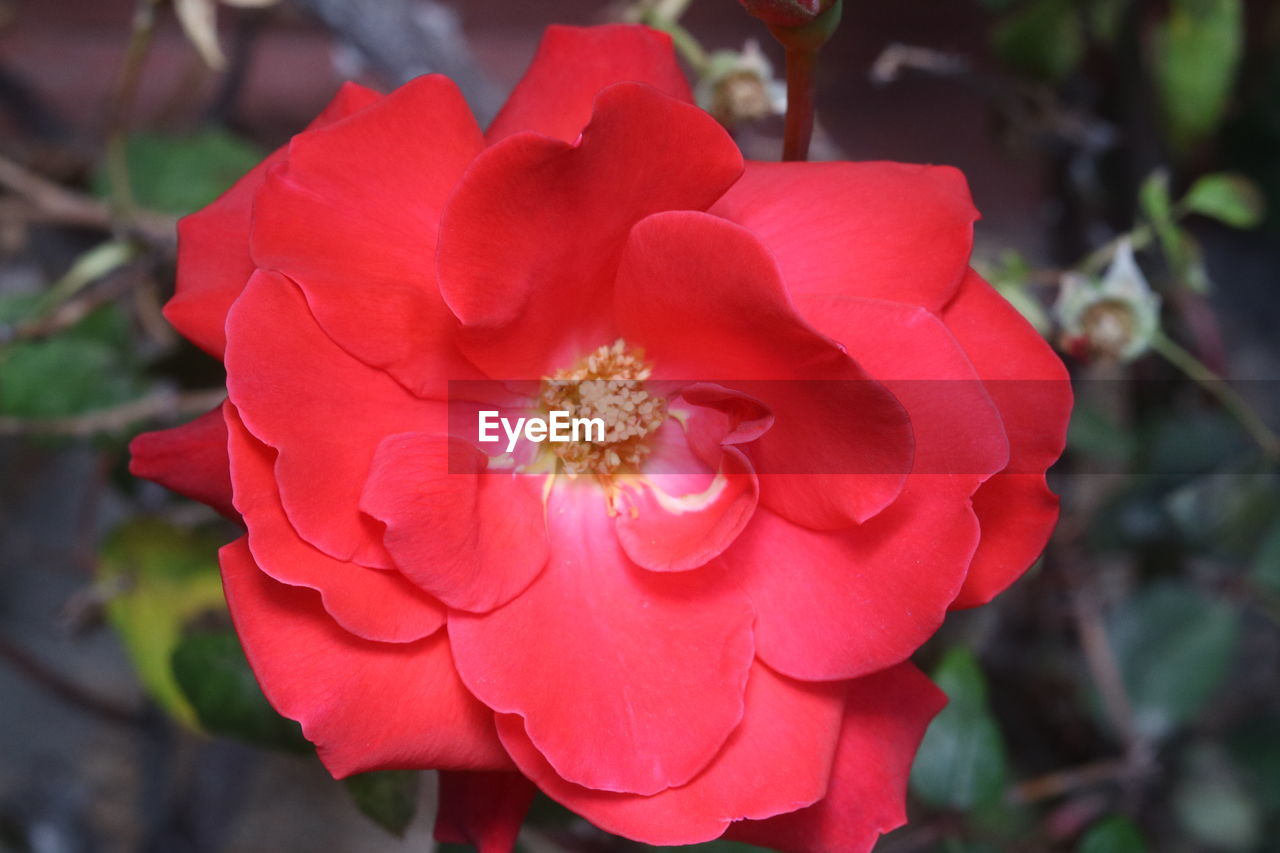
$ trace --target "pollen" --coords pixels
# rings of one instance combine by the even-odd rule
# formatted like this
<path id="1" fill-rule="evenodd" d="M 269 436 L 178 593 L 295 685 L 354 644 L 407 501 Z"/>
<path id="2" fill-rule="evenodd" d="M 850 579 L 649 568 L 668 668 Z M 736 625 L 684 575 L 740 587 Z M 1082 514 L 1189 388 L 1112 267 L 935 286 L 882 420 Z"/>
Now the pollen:
<path id="1" fill-rule="evenodd" d="M 651 376 L 652 366 L 644 360 L 642 351 L 629 348 L 624 340 L 619 339 L 612 344 L 602 346 L 571 368 L 561 370 L 542 380 L 540 402 L 547 411 L 568 411 L 572 418 L 601 418 L 605 426 L 603 440 L 548 443 L 549 448 L 559 459 L 564 470 L 571 475 L 590 474 L 605 476 L 637 469 L 650 450 L 646 441 L 663 423 L 667 415 L 665 400 L 646 391 L 645 383 Z"/>

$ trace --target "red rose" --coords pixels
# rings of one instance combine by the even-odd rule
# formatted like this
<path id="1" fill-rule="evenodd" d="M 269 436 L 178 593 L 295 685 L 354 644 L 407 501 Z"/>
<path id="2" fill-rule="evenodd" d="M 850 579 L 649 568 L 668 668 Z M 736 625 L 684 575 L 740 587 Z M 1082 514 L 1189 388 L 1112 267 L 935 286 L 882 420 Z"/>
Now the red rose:
<path id="1" fill-rule="evenodd" d="M 165 312 L 177 329 L 227 365 L 228 404 L 190 425 L 136 439 L 133 470 L 241 516 L 249 533 L 220 554 L 231 614 L 262 688 L 280 713 L 299 721 L 334 776 L 382 768 L 442 768 L 439 837 L 508 850 L 534 785 L 602 828 L 652 844 L 681 844 L 728 836 L 792 850 L 864 850 L 903 821 L 906 778 L 919 738 L 944 698 L 907 660 L 953 607 L 983 604 L 1011 583 L 1041 551 L 1058 511 L 1042 474 L 1061 452 L 1071 397 L 1062 365 L 1028 324 L 967 266 L 976 211 L 956 170 L 886 163 L 744 164 L 730 137 L 692 102 L 666 36 L 641 28 L 552 29 L 506 107 L 483 135 L 452 82 L 423 77 L 384 97 L 349 84 L 314 124 L 181 228 L 178 290 Z M 485 445 L 448 404 L 455 381 L 510 391 L 496 404 L 504 415 L 595 405 L 614 429 L 604 442 L 522 446 L 518 474 L 503 444 Z"/>

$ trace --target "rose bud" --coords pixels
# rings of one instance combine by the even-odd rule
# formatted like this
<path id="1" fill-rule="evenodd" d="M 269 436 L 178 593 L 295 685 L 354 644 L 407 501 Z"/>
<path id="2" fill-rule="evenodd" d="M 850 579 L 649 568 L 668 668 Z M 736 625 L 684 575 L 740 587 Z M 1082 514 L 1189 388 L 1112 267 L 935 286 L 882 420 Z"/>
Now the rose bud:
<path id="1" fill-rule="evenodd" d="M 807 25 L 838 4 L 841 0 L 739 0 L 746 10 L 772 27 L 799 27 Z"/>

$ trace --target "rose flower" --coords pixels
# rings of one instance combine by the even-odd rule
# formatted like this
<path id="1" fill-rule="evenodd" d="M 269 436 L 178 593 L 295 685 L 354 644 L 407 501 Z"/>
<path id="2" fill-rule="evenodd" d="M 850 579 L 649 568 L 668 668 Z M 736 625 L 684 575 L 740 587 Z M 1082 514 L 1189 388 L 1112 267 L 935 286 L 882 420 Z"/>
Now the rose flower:
<path id="1" fill-rule="evenodd" d="M 724 836 L 789 850 L 864 850 L 905 819 L 906 780 L 919 739 L 946 698 L 907 660 L 954 608 L 984 604 L 1018 577 L 1042 550 L 1058 511 L 1043 474 L 1062 451 L 1071 395 L 1061 363 L 1027 323 L 968 267 L 975 210 L 955 169 L 882 163 L 746 163 L 726 131 L 694 105 L 666 36 L 640 27 L 551 28 L 530 69 L 485 133 L 449 79 L 424 76 L 385 96 L 348 84 L 310 127 L 181 227 L 177 291 L 165 312 L 178 331 L 226 364 L 227 404 L 190 424 L 137 438 L 132 470 L 221 509 L 248 530 L 220 553 L 229 610 L 254 672 L 275 709 L 299 723 L 334 777 L 392 767 L 442 770 L 438 837 L 508 851 L 535 787 L 605 830 L 652 844 L 686 844 Z M 507 446 L 478 442 L 475 413 L 487 408 L 515 418 L 555 410 L 598 415 L 609 427 L 603 439 Z"/>

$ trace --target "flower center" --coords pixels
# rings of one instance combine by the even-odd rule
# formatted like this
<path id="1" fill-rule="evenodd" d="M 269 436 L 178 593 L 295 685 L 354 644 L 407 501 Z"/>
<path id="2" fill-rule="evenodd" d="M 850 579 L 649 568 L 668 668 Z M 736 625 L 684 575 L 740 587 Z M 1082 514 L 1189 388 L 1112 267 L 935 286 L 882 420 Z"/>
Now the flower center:
<path id="1" fill-rule="evenodd" d="M 648 453 L 647 438 L 660 427 L 667 415 L 665 400 L 648 392 L 644 384 L 651 374 L 651 365 L 644 360 L 641 351 L 629 348 L 623 339 L 619 339 L 611 345 L 603 345 L 571 368 L 560 370 L 541 381 L 540 400 L 546 411 L 567 411 L 571 418 L 601 419 L 605 426 L 603 440 L 553 442 L 548 445 L 568 474 L 610 475 L 623 469 L 635 470 Z"/>

